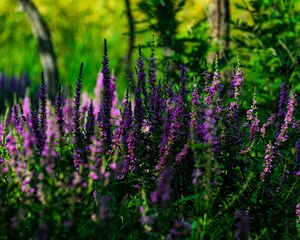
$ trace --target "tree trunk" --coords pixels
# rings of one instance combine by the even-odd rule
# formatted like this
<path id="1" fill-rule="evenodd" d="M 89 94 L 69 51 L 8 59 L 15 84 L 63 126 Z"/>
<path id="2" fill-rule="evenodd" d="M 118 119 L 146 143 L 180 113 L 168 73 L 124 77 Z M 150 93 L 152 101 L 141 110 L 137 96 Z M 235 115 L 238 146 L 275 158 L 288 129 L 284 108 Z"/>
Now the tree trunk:
<path id="1" fill-rule="evenodd" d="M 54 51 L 50 33 L 47 26 L 42 17 L 35 6 L 31 0 L 19 0 L 22 7 L 27 16 L 29 22 L 34 36 L 38 42 L 39 46 L 39 53 L 41 62 L 43 69 L 44 74 L 46 83 L 47 83 L 48 89 L 49 98 L 53 100 L 55 96 L 57 90 L 58 84 L 58 70 Z"/>
<path id="2" fill-rule="evenodd" d="M 127 53 L 125 61 L 126 61 L 125 64 L 126 67 L 130 72 L 131 68 L 131 64 L 132 54 L 134 46 L 134 22 L 132 14 L 130 0 L 125 0 L 126 8 L 126 12 L 128 21 L 129 29 L 129 36 Z"/>
<path id="3" fill-rule="evenodd" d="M 213 50 L 216 52 L 209 54 L 209 58 L 210 64 L 214 62 L 215 55 L 217 54 L 220 62 L 225 64 L 228 60 L 229 49 L 230 39 L 230 9 L 229 0 L 210 0 L 209 3 L 208 19 L 210 26 L 210 37 L 211 35 Z"/>

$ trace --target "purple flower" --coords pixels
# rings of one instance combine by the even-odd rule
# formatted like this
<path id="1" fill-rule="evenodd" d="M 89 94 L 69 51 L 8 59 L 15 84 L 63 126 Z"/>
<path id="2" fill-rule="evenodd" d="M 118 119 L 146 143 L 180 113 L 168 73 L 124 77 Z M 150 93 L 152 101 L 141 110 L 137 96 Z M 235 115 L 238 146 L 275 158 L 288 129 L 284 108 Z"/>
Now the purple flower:
<path id="1" fill-rule="evenodd" d="M 136 160 L 135 145 L 136 143 L 135 134 L 134 132 L 130 132 L 128 137 L 127 144 L 127 152 L 122 162 L 121 176 L 120 174 L 119 178 L 120 179 L 124 178 L 128 171 L 134 171 L 136 168 Z"/>
<path id="2" fill-rule="evenodd" d="M 122 141 L 123 137 L 122 136 L 122 128 L 119 127 L 115 129 L 113 135 L 112 142 L 112 146 L 109 152 L 108 153 L 112 155 L 113 153 L 117 153 L 120 149 L 121 146 L 123 142 Z"/>
<path id="3" fill-rule="evenodd" d="M 68 98 L 65 102 L 65 105 L 63 109 L 63 113 L 65 125 L 65 131 L 69 133 L 73 131 L 73 104 L 71 100 L 69 99 Z"/>
<path id="4" fill-rule="evenodd" d="M 276 117 L 276 114 L 272 113 L 274 114 L 271 114 L 267 120 L 267 122 L 263 124 L 263 125 L 260 130 L 262 136 L 265 137 L 266 131 L 267 128 L 273 124 Z"/>
<path id="5" fill-rule="evenodd" d="M 39 100 L 40 98 L 39 120 L 39 126 L 41 138 L 38 140 L 42 143 L 41 144 L 42 149 L 45 143 L 45 134 L 47 127 L 47 121 L 46 123 L 47 118 L 46 107 L 47 103 L 46 90 L 46 86 L 43 72 L 42 74 L 42 79 L 40 89 L 40 93 Z"/>
<path id="6" fill-rule="evenodd" d="M 73 160 L 75 168 L 78 171 L 80 167 L 80 166 L 84 166 L 84 162 L 82 156 L 82 152 L 81 154 L 80 150 L 76 150 L 73 154 Z"/>
<path id="7" fill-rule="evenodd" d="M 144 97 L 144 102 L 146 110 L 148 107 L 148 95 L 146 89 L 146 76 L 144 68 L 144 62 L 142 56 L 142 50 L 140 44 L 139 47 L 139 58 L 137 60 L 137 78 L 139 85 L 139 86 Z"/>
<path id="8" fill-rule="evenodd" d="M 250 124 L 250 139 L 253 139 L 255 135 L 259 132 L 260 132 L 260 128 L 259 125 L 260 121 L 258 117 L 257 108 L 256 103 L 257 105 L 256 94 L 254 93 L 252 106 L 251 107 L 247 112 L 247 117 L 248 123 L 245 123 L 244 126 L 249 126 Z"/>
<path id="9" fill-rule="evenodd" d="M 156 60 L 154 52 L 154 42 L 152 42 L 151 55 L 150 59 L 149 57 L 148 75 L 150 92 L 149 95 L 149 100 L 150 108 L 153 115 L 155 111 L 155 109 L 154 111 L 155 105 L 155 98 L 157 89 L 156 86 Z"/>
<path id="10" fill-rule="evenodd" d="M 200 106 L 200 98 L 198 88 L 196 85 L 194 85 L 193 90 L 191 96 L 192 109 L 190 113 L 190 125 L 193 131 L 195 141 L 198 142 L 200 141 L 202 132 L 202 128 L 201 127 L 203 123 L 203 118 Z"/>
<path id="11" fill-rule="evenodd" d="M 295 156 L 296 170 L 296 176 L 300 176 L 300 139 L 298 138 L 296 142 L 295 149 L 295 154 L 296 152 Z"/>
<path id="12" fill-rule="evenodd" d="M 142 104 L 141 94 L 140 81 L 139 84 L 140 85 L 135 88 L 134 108 L 134 128 L 138 138 L 140 137 L 140 135 L 143 123 L 144 117 L 143 107 Z"/>
<path id="13" fill-rule="evenodd" d="M 173 225 L 167 237 L 167 240 L 179 239 L 183 239 L 187 238 L 190 234 L 192 230 L 192 228 L 190 224 L 182 220 L 176 220 Z"/>
<path id="14" fill-rule="evenodd" d="M 110 210 L 109 209 L 109 204 L 111 200 L 111 197 L 107 195 L 104 195 L 100 197 L 100 216 L 101 220 L 105 221 L 106 220 L 112 217 L 112 214 Z"/>
<path id="15" fill-rule="evenodd" d="M 31 109 L 31 113 L 30 126 L 33 132 L 35 139 L 35 145 L 38 149 L 41 154 L 43 146 L 42 144 L 42 141 L 39 140 L 42 138 L 39 127 L 39 121 L 38 114 L 36 110 L 36 108 L 32 103 Z"/>
<path id="16" fill-rule="evenodd" d="M 205 144 L 210 144 L 210 145 L 219 143 L 218 142 L 216 136 L 216 120 L 213 113 L 212 109 L 206 108 L 204 112 L 204 121 L 202 129 L 202 134 L 203 140 Z"/>
<path id="17" fill-rule="evenodd" d="M 188 153 L 189 149 L 189 145 L 187 144 L 185 144 L 181 150 L 177 155 L 175 159 L 176 162 L 178 163 L 182 161 L 186 156 Z"/>
<path id="18" fill-rule="evenodd" d="M 25 130 L 24 133 L 24 140 L 23 145 L 25 153 L 26 158 L 27 157 L 31 157 L 33 154 L 33 147 L 35 143 L 35 138 L 31 131 L 29 130 Z"/>
<path id="19" fill-rule="evenodd" d="M 265 179 L 266 176 L 270 174 L 273 167 L 273 161 L 275 157 L 275 150 L 274 145 L 273 147 L 271 143 L 266 145 L 266 153 L 264 159 L 264 169 L 262 173 L 261 174 L 262 179 Z"/>
<path id="20" fill-rule="evenodd" d="M 300 204 L 299 202 L 296 206 L 295 212 L 297 219 L 298 217 L 298 222 L 300 222 Z"/>
<path id="21" fill-rule="evenodd" d="M 64 137 L 65 133 L 65 124 L 64 119 L 63 108 L 64 102 L 63 104 L 64 99 L 63 99 L 61 87 L 59 85 L 59 87 L 55 102 L 56 112 L 56 117 L 57 123 L 59 127 L 60 138 Z"/>
<path id="22" fill-rule="evenodd" d="M 207 94 L 208 94 L 209 90 L 209 86 L 211 77 L 211 74 L 207 71 L 206 71 L 202 74 L 204 81 L 204 85 L 203 92 Z"/>
<path id="23" fill-rule="evenodd" d="M 0 175 L 7 173 L 9 170 L 9 168 L 8 168 L 6 160 L 2 157 L 0 157 Z"/>
<path id="24" fill-rule="evenodd" d="M 23 99 L 22 109 L 23 107 L 23 113 L 26 119 L 29 118 L 30 114 L 30 98 L 28 96 L 24 96 L 26 97 Z"/>
<path id="25" fill-rule="evenodd" d="M 99 178 L 97 174 L 93 171 L 91 171 L 88 176 L 90 176 L 88 177 L 92 180 L 98 180 Z"/>
<path id="26" fill-rule="evenodd" d="M 99 171 L 102 161 L 101 157 L 103 152 L 101 139 L 99 139 L 95 136 L 94 135 L 91 139 L 91 143 L 89 146 L 89 150 L 90 154 L 89 159 L 89 167 L 90 171 L 94 171 L 95 172 Z"/>
<path id="27" fill-rule="evenodd" d="M 132 110 L 131 103 L 129 99 L 128 90 L 126 90 L 125 97 L 123 105 L 124 105 L 124 110 L 123 112 L 121 125 L 122 131 L 122 139 L 123 145 L 127 150 L 127 143 L 128 135 L 132 127 L 133 118 L 132 117 Z"/>
<path id="28" fill-rule="evenodd" d="M 56 150 L 56 143 L 57 145 L 56 139 L 60 138 L 59 137 L 58 134 L 57 127 L 53 119 L 52 119 L 48 121 L 48 127 L 46 133 L 45 132 L 46 140 L 43 149 L 42 154 L 43 158 L 42 165 L 45 169 L 48 175 L 53 175 L 54 170 L 55 166 L 55 158 L 58 156 Z"/>
<path id="29" fill-rule="evenodd" d="M 90 102 L 90 103 L 88 112 L 86 121 L 85 132 L 85 136 L 87 144 L 91 143 L 90 142 L 91 137 L 94 135 L 94 131 L 95 119 L 94 112 L 93 101 Z"/>
<path id="30" fill-rule="evenodd" d="M 288 127 L 292 124 L 294 111 L 297 103 L 296 102 L 296 98 L 294 92 L 292 92 L 290 98 L 289 98 L 285 116 L 284 121 L 282 125 L 279 133 L 276 139 L 275 145 L 278 146 L 279 146 L 286 141 L 287 141 L 288 135 Z"/>
<path id="31" fill-rule="evenodd" d="M 172 174 L 172 170 L 165 168 L 161 173 L 159 180 L 158 178 L 156 189 L 151 194 L 151 203 L 153 204 L 157 204 L 161 206 L 165 206 L 167 202 L 169 202 L 171 195 L 171 184 Z"/>
<path id="32" fill-rule="evenodd" d="M 277 116 L 280 118 L 283 118 L 285 113 L 285 109 L 288 98 L 288 91 L 287 87 L 285 83 L 284 82 L 281 86 L 279 100 L 279 108 Z"/>
<path id="33" fill-rule="evenodd" d="M 118 100 L 116 88 L 116 82 L 115 84 L 116 78 L 117 77 L 112 76 L 111 79 L 111 83 L 112 101 L 112 108 L 111 115 L 113 119 L 113 123 L 117 126 L 119 126 L 121 121 L 121 117 L 120 110 L 118 107 Z"/>
<path id="34" fill-rule="evenodd" d="M 235 223 L 235 230 L 233 238 L 235 240 L 249 239 L 250 231 L 249 219 L 249 215 L 239 210 L 235 213 L 234 219 Z"/>
<path id="35" fill-rule="evenodd" d="M 158 131 L 161 129 L 162 119 L 162 113 L 163 103 L 161 93 L 161 87 L 159 84 L 156 88 L 155 86 L 153 90 L 154 97 L 153 102 L 153 108 L 151 126 L 151 131 Z"/>
<path id="36" fill-rule="evenodd" d="M 163 129 L 163 134 L 161 140 L 159 152 L 160 158 L 158 165 L 155 167 L 158 169 L 166 165 L 167 161 L 167 158 L 170 152 L 170 147 L 169 143 L 171 128 L 171 121 L 173 112 L 173 108 L 172 101 L 168 100 L 167 101 L 166 107 L 165 114 Z"/>
<path id="37" fill-rule="evenodd" d="M 185 66 L 181 65 L 180 68 L 180 95 L 181 95 L 183 100 L 185 100 L 186 96 L 186 83 L 188 79 L 187 74 L 187 68 Z"/>
<path id="38" fill-rule="evenodd" d="M 235 70 L 235 72 L 232 80 L 230 86 L 229 93 L 229 97 L 231 97 L 235 99 L 238 99 L 240 93 L 240 89 L 244 79 L 243 77 L 243 73 L 238 66 Z"/>
<path id="39" fill-rule="evenodd" d="M 161 140 L 159 152 L 160 159 L 158 165 L 157 163 L 156 169 L 159 169 L 167 164 L 167 159 L 170 154 L 171 149 L 174 143 L 183 132 L 182 130 L 183 124 L 182 120 L 184 117 L 184 103 L 183 103 L 181 95 L 178 95 L 174 100 L 174 107 L 170 100 L 167 101 L 166 111 L 166 115 L 164 120 L 163 133 Z"/>
<path id="40" fill-rule="evenodd" d="M 81 121 L 80 104 L 81 94 L 82 84 L 82 80 L 81 82 L 83 67 L 83 63 L 81 63 L 77 82 L 76 83 L 76 90 L 74 98 L 74 104 L 73 123 L 74 139 L 74 143 L 76 150 L 80 150 L 77 152 L 81 152 L 82 148 L 83 148 L 82 143 Z"/>
<path id="41" fill-rule="evenodd" d="M 109 150 L 110 149 L 111 141 L 112 130 L 111 129 L 111 117 L 112 101 L 113 95 L 111 89 L 111 77 L 109 67 L 109 61 L 107 53 L 107 43 L 105 38 L 104 41 L 104 54 L 102 62 L 102 71 L 101 71 L 103 75 L 103 89 L 101 101 L 100 106 L 100 110 L 98 116 L 98 120 L 102 134 L 103 139 L 104 137 L 103 144 L 104 150 L 105 152 Z"/>
<path id="42" fill-rule="evenodd" d="M 202 181 L 200 178 L 203 174 L 203 171 L 199 168 L 197 168 L 193 170 L 192 177 L 192 183 L 193 185 L 197 185 L 203 182 Z"/>
<path id="43" fill-rule="evenodd" d="M 220 96 L 220 92 L 222 91 L 223 87 L 220 83 L 220 74 L 216 71 L 215 71 L 213 76 L 213 80 L 211 85 L 209 88 L 208 85 L 206 90 L 208 94 L 207 95 L 205 99 L 205 102 L 207 106 L 209 106 L 213 104 L 213 102 L 217 100 Z"/>
<path id="44" fill-rule="evenodd" d="M 14 125 L 17 132 L 22 136 L 23 136 L 24 130 L 24 119 L 21 112 L 20 113 L 19 115 L 19 108 L 21 108 L 17 105 L 15 105 L 13 106 L 12 117 L 12 121 Z"/>

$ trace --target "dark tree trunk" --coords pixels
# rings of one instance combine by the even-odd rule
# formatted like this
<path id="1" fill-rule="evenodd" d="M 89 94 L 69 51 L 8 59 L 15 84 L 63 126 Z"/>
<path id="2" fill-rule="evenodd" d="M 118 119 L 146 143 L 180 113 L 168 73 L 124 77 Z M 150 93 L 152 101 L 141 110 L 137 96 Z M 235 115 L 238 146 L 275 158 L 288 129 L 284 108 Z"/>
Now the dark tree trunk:
<path id="1" fill-rule="evenodd" d="M 131 68 L 131 64 L 132 54 L 134 46 L 134 20 L 132 15 L 131 6 L 130 0 L 125 0 L 126 6 L 126 12 L 128 21 L 129 29 L 129 36 L 127 53 L 125 61 L 126 61 L 125 64 L 126 67 L 129 71 Z"/>
<path id="2" fill-rule="evenodd" d="M 23 9 L 26 14 L 28 19 L 34 36 L 38 42 L 39 46 L 39 52 L 44 74 L 48 89 L 49 98 L 53 100 L 55 96 L 57 90 L 58 84 L 58 70 L 54 51 L 53 46 L 51 39 L 51 35 L 45 22 L 35 6 L 31 0 L 18 0 L 23 8 Z"/>
<path id="3" fill-rule="evenodd" d="M 210 54 L 209 59 L 210 63 L 213 63 L 214 61 L 215 54 L 217 54 L 220 62 L 227 62 L 228 60 L 229 49 L 230 39 L 230 9 L 229 0 L 209 0 L 209 7 L 208 18 L 210 26 L 210 35 L 212 40 L 212 44 L 216 47 L 216 52 Z"/>

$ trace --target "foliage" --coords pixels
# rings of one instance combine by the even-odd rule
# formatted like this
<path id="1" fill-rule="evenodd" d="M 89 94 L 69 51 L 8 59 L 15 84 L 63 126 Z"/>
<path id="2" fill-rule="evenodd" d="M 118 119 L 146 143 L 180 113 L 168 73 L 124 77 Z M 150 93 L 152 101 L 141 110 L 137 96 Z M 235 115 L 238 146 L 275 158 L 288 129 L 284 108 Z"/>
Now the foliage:
<path id="1" fill-rule="evenodd" d="M 243 1 L 244 4 L 237 3 L 236 6 L 240 13 L 246 12 L 250 18 L 249 20 L 241 19 L 237 19 L 233 25 L 233 38 L 234 48 L 238 52 L 242 59 L 246 60 L 246 67 L 248 72 L 247 76 L 252 79 L 254 85 L 260 90 L 265 102 L 274 101 L 274 93 L 278 92 L 282 81 L 290 85 L 294 85 L 297 90 L 299 90 L 298 80 L 300 75 L 298 67 L 299 61 L 299 54 L 298 49 L 300 45 L 299 38 L 299 33 L 300 29 L 299 24 L 300 18 L 298 1 L 268 1 L 270 0 L 260 1 Z"/>
<path id="2" fill-rule="evenodd" d="M 201 65 L 203 65 L 207 53 L 209 48 L 208 43 L 208 28 L 204 14 L 190 26 L 188 31 L 180 31 L 180 26 L 185 24 L 179 19 L 180 13 L 184 12 L 184 8 L 188 1 L 182 0 L 172 1 L 174 0 L 163 0 L 165 1 L 156 0 L 154 1 L 139 1 L 139 9 L 144 13 L 147 24 L 144 27 L 144 31 L 151 31 L 159 34 L 159 46 L 163 48 L 163 55 L 165 59 L 169 60 L 171 66 L 169 67 L 173 70 L 181 64 L 188 66 L 191 72 L 189 73 L 191 77 L 197 76 L 197 72 L 204 69 L 199 69 Z"/>

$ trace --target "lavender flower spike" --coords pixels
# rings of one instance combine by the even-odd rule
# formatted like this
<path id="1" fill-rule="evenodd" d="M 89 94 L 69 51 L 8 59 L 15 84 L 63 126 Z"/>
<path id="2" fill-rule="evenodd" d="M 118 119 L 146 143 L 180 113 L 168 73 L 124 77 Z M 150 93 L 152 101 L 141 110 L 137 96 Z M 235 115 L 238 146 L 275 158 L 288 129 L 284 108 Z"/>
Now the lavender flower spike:
<path id="1" fill-rule="evenodd" d="M 233 238 L 234 240 L 249 239 L 250 232 L 249 219 L 249 215 L 239 210 L 235 213 L 235 232 Z"/>
<path id="2" fill-rule="evenodd" d="M 200 105 L 200 98 L 198 88 L 195 84 L 191 95 L 192 109 L 190 113 L 190 125 L 193 132 L 194 138 L 196 142 L 199 142 L 201 138 L 202 128 L 201 130 L 202 121 L 202 117 Z"/>
<path id="3" fill-rule="evenodd" d="M 240 89 L 244 79 L 243 78 L 243 73 L 238 66 L 235 70 L 233 78 L 230 85 L 229 96 L 237 100 L 240 94 Z"/>
<path id="4" fill-rule="evenodd" d="M 83 67 L 83 63 L 81 63 L 80 68 L 78 79 L 76 85 L 76 92 L 74 98 L 74 112 L 73 121 L 74 127 L 73 125 L 74 135 L 74 142 L 76 149 L 81 149 L 82 147 L 81 140 L 82 142 L 82 135 L 80 127 L 81 120 L 80 107 L 80 101 L 82 85 L 82 80 L 81 82 Z"/>
<path id="5" fill-rule="evenodd" d="M 165 206 L 166 203 L 170 200 L 171 196 L 171 187 L 172 171 L 168 169 L 164 169 L 161 173 L 160 178 L 157 183 L 157 185 L 155 191 L 152 192 L 151 197 L 151 203 L 153 204 L 157 204 L 161 206 Z"/>
<path id="6" fill-rule="evenodd" d="M 151 111 L 154 112 L 154 101 L 156 100 L 154 100 L 156 93 L 155 88 L 156 90 L 156 62 L 154 44 L 154 37 L 152 40 L 151 52 L 151 56 L 149 59 L 149 63 L 148 76 L 149 82 L 148 80 L 150 87 L 150 94 L 149 98 L 150 106 Z"/>
<path id="7" fill-rule="evenodd" d="M 285 83 L 284 82 L 281 86 L 280 90 L 279 103 L 278 117 L 283 118 L 284 114 L 285 114 L 285 110 L 284 109 L 286 105 L 288 98 L 288 91 L 287 87 Z"/>
<path id="8" fill-rule="evenodd" d="M 148 106 L 148 95 L 146 89 L 146 76 L 144 68 L 144 62 L 142 56 L 142 50 L 140 44 L 139 47 L 139 58 L 137 60 L 137 69 L 138 67 L 137 75 L 137 79 L 140 85 L 141 90 L 144 97 L 144 102 L 146 109 Z"/>
<path id="9" fill-rule="evenodd" d="M 202 131 L 203 136 L 203 140 L 205 144 L 210 144 L 210 145 L 219 143 L 218 142 L 216 136 L 216 120 L 213 113 L 212 109 L 208 108 L 206 108 L 204 114 L 204 121 Z"/>
<path id="10" fill-rule="evenodd" d="M 140 81 L 139 84 L 135 89 L 134 107 L 134 124 L 135 130 L 138 136 L 139 136 L 141 131 L 144 118 L 143 106 L 142 103 L 141 94 L 141 90 Z"/>
<path id="11" fill-rule="evenodd" d="M 46 120 L 47 120 L 46 107 L 46 100 L 47 102 L 46 93 L 46 86 L 43 72 L 42 75 L 42 79 L 40 89 L 40 97 L 39 95 L 40 101 L 40 105 L 39 114 L 40 118 L 39 119 L 39 123 L 40 133 L 42 137 L 39 141 L 42 141 L 42 146 L 44 146 L 45 142 L 45 137 L 47 125 Z"/>
<path id="12" fill-rule="evenodd" d="M 257 105 L 256 107 L 257 102 L 256 98 L 256 94 L 254 93 L 252 106 L 251 107 L 247 112 L 247 120 L 249 121 L 250 125 L 250 139 L 253 139 L 256 133 L 260 132 L 260 128 L 259 125 L 260 121 L 258 117 L 258 113 L 254 111 L 258 110 L 257 109 Z M 248 126 L 247 122 L 245 126 Z"/>
<path id="13" fill-rule="evenodd" d="M 102 71 L 101 71 L 103 75 L 103 91 L 101 101 L 100 110 L 98 115 L 98 119 L 101 130 L 102 128 L 103 143 L 104 151 L 106 151 L 110 149 L 112 133 L 111 127 L 111 117 L 112 101 L 112 97 L 113 95 L 111 91 L 111 77 L 109 67 L 109 61 L 107 51 L 107 43 L 105 38 L 104 40 L 104 54 L 102 62 Z"/>
<path id="14" fill-rule="evenodd" d="M 266 153 L 265 158 L 264 156 L 265 161 L 264 166 L 264 170 L 261 175 L 261 178 L 264 179 L 265 179 L 266 175 L 271 173 L 271 171 L 273 167 L 273 161 L 275 157 L 274 152 L 274 145 L 273 147 L 271 143 L 269 144 L 267 144 Z"/>
<path id="15" fill-rule="evenodd" d="M 183 100 L 185 100 L 186 96 L 186 83 L 188 79 L 187 74 L 187 68 L 185 66 L 181 65 L 180 68 L 180 95 L 181 95 Z"/>
<path id="16" fill-rule="evenodd" d="M 56 110 L 56 116 L 57 122 L 59 129 L 60 136 L 61 138 L 64 137 L 65 133 L 64 124 L 63 107 L 63 98 L 61 88 L 61 86 L 59 86 L 58 91 L 56 98 L 55 104 Z"/>
<path id="17" fill-rule="evenodd" d="M 279 133 L 276 139 L 276 141 L 275 145 L 278 146 L 282 143 L 286 141 L 288 137 L 288 126 L 292 124 L 293 116 L 297 102 L 296 101 L 295 93 L 292 90 L 291 94 L 290 99 L 289 97 L 287 108 L 285 117 Z"/>
<path id="18" fill-rule="evenodd" d="M 128 90 L 126 90 L 125 97 L 124 105 L 124 109 L 122 119 L 122 125 L 121 123 L 122 131 L 122 140 L 124 148 L 127 149 L 127 141 L 129 133 L 131 129 L 133 120 L 132 117 L 132 112 L 131 103 L 129 99 Z"/>
<path id="19" fill-rule="evenodd" d="M 89 143 L 91 142 L 91 138 L 94 134 L 94 127 L 95 119 L 94 112 L 93 101 L 90 102 L 90 103 L 88 112 L 87 117 L 85 129 L 85 135 L 87 143 Z"/>

